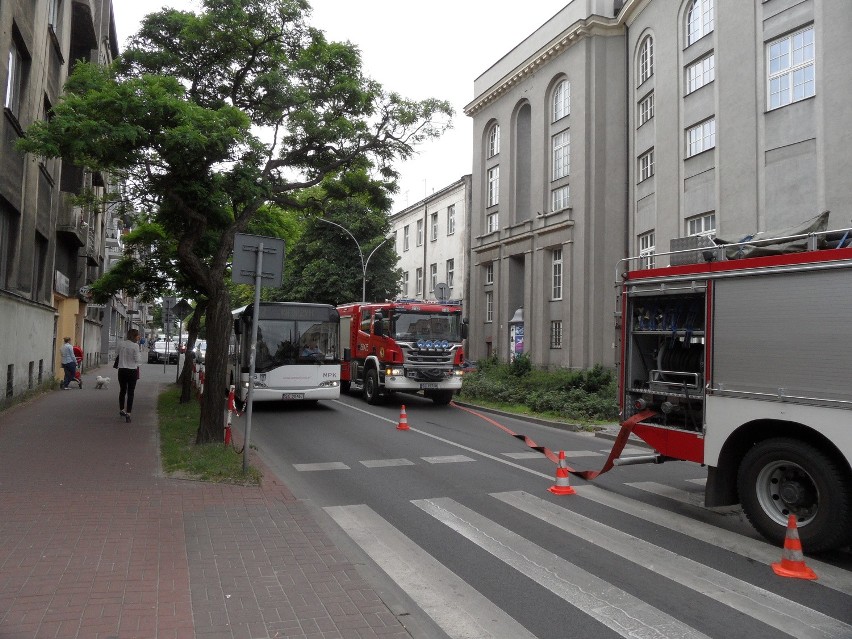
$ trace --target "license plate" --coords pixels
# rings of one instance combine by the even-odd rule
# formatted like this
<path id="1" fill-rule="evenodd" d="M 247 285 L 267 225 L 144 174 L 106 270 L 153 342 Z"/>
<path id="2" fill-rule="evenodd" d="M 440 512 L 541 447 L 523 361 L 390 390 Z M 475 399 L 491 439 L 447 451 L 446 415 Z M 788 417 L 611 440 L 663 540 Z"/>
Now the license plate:
<path id="1" fill-rule="evenodd" d="M 440 386 L 436 383 L 422 383 L 419 385 L 420 389 L 436 389 Z"/>
<path id="2" fill-rule="evenodd" d="M 282 393 L 282 400 L 304 400 L 304 393 Z"/>

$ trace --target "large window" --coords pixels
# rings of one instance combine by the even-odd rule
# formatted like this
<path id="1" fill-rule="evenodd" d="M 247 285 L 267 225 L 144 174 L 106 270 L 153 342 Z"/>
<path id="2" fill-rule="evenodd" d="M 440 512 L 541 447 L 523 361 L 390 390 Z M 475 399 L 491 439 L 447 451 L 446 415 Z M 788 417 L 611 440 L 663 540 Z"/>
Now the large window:
<path id="1" fill-rule="evenodd" d="M 416 271 L 415 284 L 416 290 L 415 295 L 418 297 L 422 296 L 423 292 L 423 268 L 417 268 Z"/>
<path id="2" fill-rule="evenodd" d="M 494 308 L 493 299 L 493 291 L 485 291 L 485 321 L 489 323 L 493 322 L 493 312 Z"/>
<path id="3" fill-rule="evenodd" d="M 555 88 L 553 99 L 553 111 L 552 118 L 554 122 L 570 114 L 570 85 L 567 80 L 563 80 Z"/>
<path id="4" fill-rule="evenodd" d="M 716 228 L 714 212 L 687 219 L 687 235 L 692 236 L 703 235 L 701 236 L 715 237 Z"/>
<path id="5" fill-rule="evenodd" d="M 416 227 L 416 246 L 422 246 L 424 239 L 424 224 L 423 220 L 417 220 Z"/>
<path id="6" fill-rule="evenodd" d="M 551 254 L 552 260 L 552 300 L 558 300 L 562 299 L 563 262 L 563 253 L 562 249 L 554 249 Z"/>
<path id="7" fill-rule="evenodd" d="M 551 212 L 559 211 L 568 208 L 569 204 L 569 186 L 567 185 L 552 190 L 551 205 Z"/>
<path id="8" fill-rule="evenodd" d="M 715 147 L 715 119 L 710 119 L 687 130 L 686 135 L 686 156 L 690 157 L 707 150 Z"/>
<path id="9" fill-rule="evenodd" d="M 654 70 L 654 62 L 653 39 L 650 35 L 645 37 L 640 47 L 638 70 L 638 84 L 640 85 L 650 78 L 653 74 Z"/>
<path id="10" fill-rule="evenodd" d="M 430 284 L 429 292 L 434 292 L 438 282 L 437 279 L 437 271 L 438 273 L 437 263 L 430 264 L 430 277 L 429 286 Z"/>
<path id="11" fill-rule="evenodd" d="M 409 271 L 404 271 L 402 277 L 402 286 L 401 284 L 402 292 L 402 296 L 407 298 L 409 294 Z"/>
<path id="12" fill-rule="evenodd" d="M 715 80 L 715 56 L 712 54 L 687 67 L 686 75 L 686 88 L 685 93 L 688 94 Z"/>
<path id="13" fill-rule="evenodd" d="M 488 148 L 487 157 L 492 157 L 498 154 L 500 150 L 500 129 L 499 124 L 494 123 L 489 131 L 488 138 Z"/>
<path id="14" fill-rule="evenodd" d="M 769 109 L 774 109 L 815 95 L 815 48 L 813 26 L 770 43 L 768 47 L 768 99 Z"/>
<path id="15" fill-rule="evenodd" d="M 0 288 L 12 288 L 9 284 L 9 275 L 11 267 L 14 262 L 15 248 L 18 230 L 18 215 L 12 212 L 11 208 L 4 206 L 3 200 L 0 200 Z"/>
<path id="16" fill-rule="evenodd" d="M 647 233 L 640 235 L 638 239 L 638 243 L 641 269 L 650 269 L 655 267 L 655 233 L 652 231 Z"/>
<path id="17" fill-rule="evenodd" d="M 484 280 L 486 285 L 490 285 L 494 283 L 494 262 L 489 262 L 491 263 L 486 264 L 484 268 Z"/>
<path id="18" fill-rule="evenodd" d="M 11 42 L 8 58 L 8 71 L 6 93 L 4 105 L 15 117 L 19 117 L 20 106 L 23 89 L 23 73 L 24 59 L 14 38 Z"/>
<path id="19" fill-rule="evenodd" d="M 687 47 L 714 30 L 714 0 L 693 0 L 692 4 L 687 12 L 686 23 L 687 37 Z"/>
<path id="20" fill-rule="evenodd" d="M 410 243 L 409 232 L 409 225 L 406 225 L 403 230 L 403 251 L 408 251 Z"/>
<path id="21" fill-rule="evenodd" d="M 447 211 L 447 235 L 453 235 L 455 232 L 455 205 L 449 205 Z"/>
<path id="22" fill-rule="evenodd" d="M 638 181 L 641 182 L 653 176 L 654 174 L 654 150 L 652 149 L 638 157 Z"/>
<path id="23" fill-rule="evenodd" d="M 58 22 L 60 14 L 61 0 L 48 0 L 48 23 L 53 29 L 55 34 L 58 30 Z"/>
<path id="24" fill-rule="evenodd" d="M 495 166 L 487 171 L 487 207 L 496 206 L 499 202 L 499 166 Z"/>
<path id="25" fill-rule="evenodd" d="M 446 262 L 446 283 L 450 289 L 454 286 L 454 259 L 448 259 Z"/>
<path id="26" fill-rule="evenodd" d="M 566 130 L 553 136 L 552 141 L 552 161 L 553 165 L 552 172 L 552 179 L 555 180 L 568 176 L 570 171 L 570 133 Z"/>
<path id="27" fill-rule="evenodd" d="M 556 320 L 551 322 L 550 327 L 550 348 L 554 349 L 558 349 L 562 348 L 562 320 Z"/>
<path id="28" fill-rule="evenodd" d="M 654 105 L 655 99 L 653 91 L 640 101 L 638 108 L 638 126 L 641 126 L 648 121 L 654 116 Z"/>
<path id="29" fill-rule="evenodd" d="M 433 212 L 430 217 L 430 234 L 432 242 L 438 240 L 438 212 Z"/>
<path id="30" fill-rule="evenodd" d="M 499 228 L 499 217 L 497 213 L 492 213 L 487 216 L 487 227 L 486 232 L 489 233 L 496 232 Z"/>

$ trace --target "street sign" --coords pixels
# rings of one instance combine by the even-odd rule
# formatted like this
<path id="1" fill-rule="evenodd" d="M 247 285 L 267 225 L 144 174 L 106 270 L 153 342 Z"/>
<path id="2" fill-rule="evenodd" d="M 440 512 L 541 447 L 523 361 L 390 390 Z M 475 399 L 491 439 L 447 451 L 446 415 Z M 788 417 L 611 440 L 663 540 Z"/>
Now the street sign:
<path id="1" fill-rule="evenodd" d="M 450 291 L 450 287 L 445 283 L 439 283 L 435 285 L 434 292 L 437 300 L 441 302 L 446 302 L 449 298 Z"/>
<path id="2" fill-rule="evenodd" d="M 187 317 L 193 310 L 192 306 L 183 299 L 175 305 L 172 309 L 172 313 L 181 321 Z"/>
<path id="3" fill-rule="evenodd" d="M 233 283 L 250 284 L 256 284 L 257 257 L 258 249 L 262 244 L 261 277 L 260 287 L 281 287 L 283 278 L 283 265 L 285 253 L 285 243 L 283 239 L 270 237 L 244 234 L 235 234 L 232 272 L 232 279 Z"/>

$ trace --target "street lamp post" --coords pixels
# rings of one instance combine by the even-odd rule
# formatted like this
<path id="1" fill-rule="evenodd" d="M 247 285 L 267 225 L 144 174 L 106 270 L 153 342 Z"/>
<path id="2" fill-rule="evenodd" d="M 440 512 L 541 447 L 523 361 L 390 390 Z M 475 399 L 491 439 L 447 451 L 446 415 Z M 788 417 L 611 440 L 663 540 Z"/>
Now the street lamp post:
<path id="1" fill-rule="evenodd" d="M 381 246 L 391 238 L 385 237 L 371 252 L 365 261 L 360 243 L 358 241 L 350 231 L 341 225 L 321 217 L 316 217 L 320 221 L 335 226 L 346 232 L 354 241 L 358 250 L 362 268 L 362 303 L 366 303 L 366 270 L 370 259 Z"/>

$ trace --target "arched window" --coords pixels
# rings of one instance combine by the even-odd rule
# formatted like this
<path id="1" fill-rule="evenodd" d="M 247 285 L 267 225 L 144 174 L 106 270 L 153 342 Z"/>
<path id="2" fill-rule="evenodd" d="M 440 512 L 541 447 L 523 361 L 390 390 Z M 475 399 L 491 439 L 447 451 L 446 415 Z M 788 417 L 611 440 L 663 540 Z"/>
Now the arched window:
<path id="1" fill-rule="evenodd" d="M 499 124 L 495 123 L 489 131 L 488 138 L 488 150 L 487 157 L 492 157 L 498 154 L 500 150 L 500 129 Z"/>
<path id="2" fill-rule="evenodd" d="M 692 0 L 686 16 L 686 42 L 688 46 L 700 39 L 714 30 L 714 4 L 713 0 Z"/>
<path id="3" fill-rule="evenodd" d="M 553 114 L 552 121 L 554 122 L 570 114 L 570 83 L 566 80 L 562 80 L 556 87 L 553 96 Z"/>
<path id="4" fill-rule="evenodd" d="M 654 63 L 653 38 L 649 35 L 644 38 L 640 47 L 638 70 L 638 84 L 640 85 L 652 76 L 654 71 Z"/>

